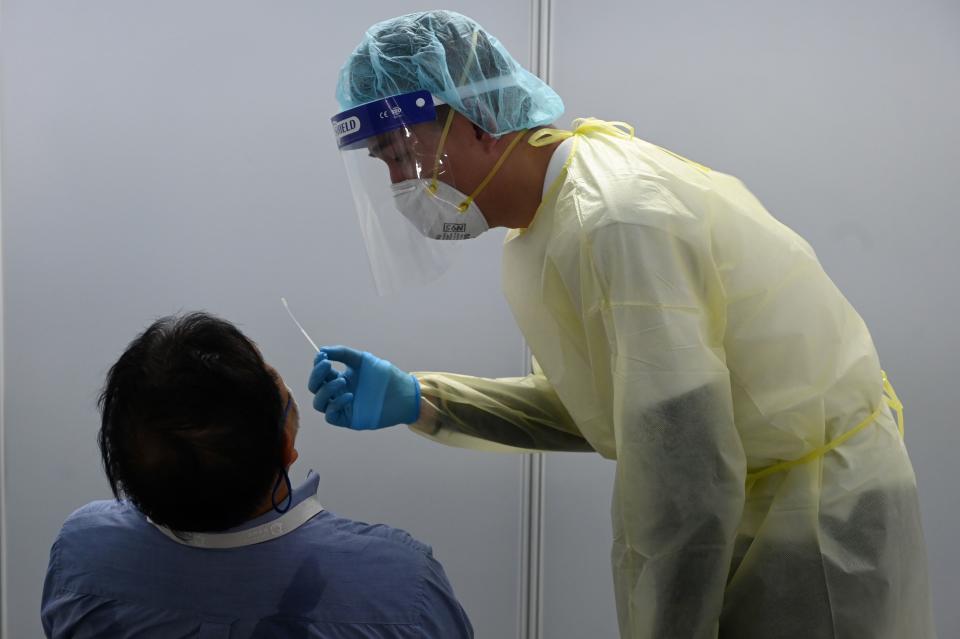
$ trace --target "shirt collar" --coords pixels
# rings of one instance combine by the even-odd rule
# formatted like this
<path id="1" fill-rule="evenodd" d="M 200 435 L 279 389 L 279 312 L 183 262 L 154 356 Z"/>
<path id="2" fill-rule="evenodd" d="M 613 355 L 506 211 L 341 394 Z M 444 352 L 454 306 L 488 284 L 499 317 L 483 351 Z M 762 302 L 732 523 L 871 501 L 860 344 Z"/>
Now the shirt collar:
<path id="1" fill-rule="evenodd" d="M 186 546 L 211 549 L 227 549 L 248 546 L 272 540 L 292 532 L 318 514 L 323 509 L 316 496 L 319 482 L 319 478 L 311 469 L 304 483 L 297 487 L 293 492 L 290 508 L 282 514 L 272 510 L 231 529 L 214 533 L 176 533 L 165 526 L 158 525 L 148 518 L 148 522 L 164 535 L 173 541 Z"/>
<path id="2" fill-rule="evenodd" d="M 306 499 L 317 494 L 319 482 L 319 477 L 312 469 L 309 470 L 305 481 L 295 488 L 289 510 L 291 510 Z M 255 518 L 234 527 L 221 532 L 225 533 L 240 532 L 267 523 L 271 522 L 281 517 L 283 515 L 274 509 L 271 509 Z"/>

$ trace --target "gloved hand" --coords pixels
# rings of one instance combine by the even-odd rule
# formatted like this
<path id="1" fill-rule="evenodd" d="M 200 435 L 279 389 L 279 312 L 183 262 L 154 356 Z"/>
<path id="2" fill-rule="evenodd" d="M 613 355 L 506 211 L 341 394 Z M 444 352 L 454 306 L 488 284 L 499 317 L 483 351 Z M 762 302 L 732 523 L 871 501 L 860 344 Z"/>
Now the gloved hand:
<path id="1" fill-rule="evenodd" d="M 409 424 L 418 420 L 420 411 L 420 384 L 414 376 L 371 354 L 340 346 L 322 348 L 314 360 L 314 367 L 308 383 L 309 390 L 315 395 L 313 405 L 316 410 L 324 412 L 328 423 L 357 430 L 373 430 L 399 424 Z M 333 361 L 344 363 L 348 369 L 339 374 L 332 366 Z"/>

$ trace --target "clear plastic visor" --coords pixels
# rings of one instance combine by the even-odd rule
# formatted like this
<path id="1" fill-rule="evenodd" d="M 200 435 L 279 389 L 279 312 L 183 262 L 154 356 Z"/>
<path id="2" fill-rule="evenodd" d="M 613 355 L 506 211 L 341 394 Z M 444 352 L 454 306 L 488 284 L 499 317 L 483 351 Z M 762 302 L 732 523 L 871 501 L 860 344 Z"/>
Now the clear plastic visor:
<path id="1" fill-rule="evenodd" d="M 439 240 L 427 237 L 426 229 L 418 228 L 417 221 L 406 218 L 396 206 L 395 191 L 423 186 L 435 180 L 453 183 L 450 162 L 441 146 L 445 121 L 438 121 L 436 105 L 440 103 L 427 92 L 416 92 L 386 98 L 348 110 L 331 119 L 345 166 L 372 273 L 378 292 L 384 294 L 434 281 L 451 266 L 459 241 Z"/>

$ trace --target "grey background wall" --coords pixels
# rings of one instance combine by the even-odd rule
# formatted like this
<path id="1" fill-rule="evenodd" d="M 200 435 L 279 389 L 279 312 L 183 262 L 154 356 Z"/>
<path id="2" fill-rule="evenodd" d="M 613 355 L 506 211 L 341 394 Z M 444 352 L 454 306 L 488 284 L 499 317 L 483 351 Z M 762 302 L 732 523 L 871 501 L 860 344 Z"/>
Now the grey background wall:
<path id="1" fill-rule="evenodd" d="M 6 393 L 5 489 L 8 510 L 6 572 L 7 637 L 39 637 L 39 595 L 50 545 L 65 516 L 91 499 L 109 497 L 95 446 L 97 392 L 106 371 L 129 340 L 154 317 L 182 309 L 207 309 L 240 324 L 287 380 L 304 409 L 295 479 L 312 467 L 320 473 L 324 506 L 342 515 L 397 525 L 432 544 L 482 637 L 510 637 L 517 632 L 520 457 L 445 450 L 402 429 L 367 436 L 328 427 L 310 407 L 305 385 L 313 354 L 284 313 L 278 298 L 284 294 L 314 337 L 323 342 L 359 345 L 410 369 L 458 369 L 489 376 L 518 374 L 523 364 L 521 339 L 499 291 L 499 232 L 466 246 L 459 267 L 434 287 L 398 297 L 376 297 L 344 174 L 327 119 L 337 110 L 333 95 L 337 69 L 369 24 L 397 13 L 397 5 L 385 1 L 341 4 L 334 14 L 328 4 L 314 1 L 275 3 L 230 0 L 162 2 L 5 0 L 4 5 L 3 236 Z M 471 11 L 523 55 L 530 28 L 530 8 L 503 0 Z"/>
<path id="2" fill-rule="evenodd" d="M 284 294 L 318 340 L 361 345 L 411 369 L 454 370 L 490 376 L 518 374 L 523 365 L 522 342 L 499 292 L 499 232 L 467 244 L 457 268 L 435 286 L 400 297 L 375 297 L 341 167 L 327 127 L 337 66 L 371 22 L 423 6 L 372 1 L 330 7 L 314 0 L 279 3 L 226 0 L 164 2 L 3 0 L 2 223 L 4 423 L 4 637 L 39 637 L 37 605 L 50 542 L 69 511 L 108 492 L 96 459 L 94 399 L 105 372 L 130 338 L 156 315 L 201 307 L 238 322 L 286 377 L 305 407 L 310 351 L 283 314 L 278 297 Z M 568 103 L 563 125 L 581 114 L 630 121 L 638 135 L 743 179 L 774 214 L 808 238 L 829 271 L 870 325 L 886 368 L 907 405 L 907 438 L 920 482 L 940 636 L 960 636 L 960 568 L 956 454 L 960 440 L 949 375 L 958 344 L 957 252 L 960 150 L 960 6 L 953 0 L 774 3 L 686 3 L 553 0 L 550 36 L 551 81 Z M 295 476 L 318 469 L 326 507 L 348 516 L 396 524 L 432 543 L 483 638 L 517 636 L 521 460 L 440 448 L 399 429 L 367 436 L 328 428 L 304 411 Z M 615 636 L 608 562 L 611 463 L 585 455 L 548 455 L 545 462 L 543 635 L 550 639 Z M 446 2 L 484 23 L 523 61 L 530 55 L 531 5 L 500 0 L 486 3 Z"/>

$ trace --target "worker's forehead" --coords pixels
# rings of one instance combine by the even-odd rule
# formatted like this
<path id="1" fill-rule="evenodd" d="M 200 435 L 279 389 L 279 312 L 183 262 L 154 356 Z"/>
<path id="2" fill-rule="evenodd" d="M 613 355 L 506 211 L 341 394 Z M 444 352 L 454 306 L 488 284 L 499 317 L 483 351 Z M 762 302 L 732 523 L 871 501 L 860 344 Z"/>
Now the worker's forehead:
<path id="1" fill-rule="evenodd" d="M 372 152 L 404 143 L 409 138 L 402 130 L 398 129 L 371 137 L 367 141 L 367 148 Z"/>
<path id="2" fill-rule="evenodd" d="M 412 147 L 435 142 L 438 138 L 437 127 L 432 123 L 415 125 L 411 127 L 404 127 L 396 129 L 373 136 L 367 139 L 366 143 L 369 150 L 373 150 L 400 145 Z"/>

